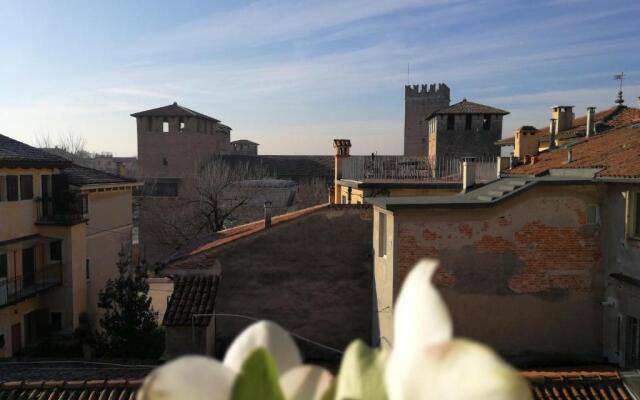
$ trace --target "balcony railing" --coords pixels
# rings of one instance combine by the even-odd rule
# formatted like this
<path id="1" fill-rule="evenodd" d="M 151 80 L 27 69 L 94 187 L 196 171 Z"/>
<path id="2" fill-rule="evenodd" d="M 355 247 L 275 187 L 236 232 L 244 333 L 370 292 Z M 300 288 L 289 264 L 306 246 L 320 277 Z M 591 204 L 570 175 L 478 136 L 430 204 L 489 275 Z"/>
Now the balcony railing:
<path id="1" fill-rule="evenodd" d="M 42 197 L 36 198 L 38 213 L 37 219 L 38 223 L 63 224 L 72 224 L 84 221 L 86 219 L 87 207 L 87 196 L 69 192 L 60 196 L 52 197 Z"/>
<path id="2" fill-rule="evenodd" d="M 342 170 L 342 179 L 363 182 L 383 182 L 404 181 L 434 183 L 457 183 L 462 182 L 462 168 L 463 158 L 448 157 L 442 158 L 398 156 L 351 156 L 343 159 Z M 492 157 L 480 158 L 476 157 L 474 161 L 476 165 L 476 182 L 487 182 L 496 178 L 496 158 Z"/>
<path id="3" fill-rule="evenodd" d="M 34 295 L 47 289 L 62 284 L 62 264 L 51 264 L 36 269 L 34 275 L 25 275 L 8 278 L 0 278 L 0 307 L 16 303 L 24 299 Z"/>

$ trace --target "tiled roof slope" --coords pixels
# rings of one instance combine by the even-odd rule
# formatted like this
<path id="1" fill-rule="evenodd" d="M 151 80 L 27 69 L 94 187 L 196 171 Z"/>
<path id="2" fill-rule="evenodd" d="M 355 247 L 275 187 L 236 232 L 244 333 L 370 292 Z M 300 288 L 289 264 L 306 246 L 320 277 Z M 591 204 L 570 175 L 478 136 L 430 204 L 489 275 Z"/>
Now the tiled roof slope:
<path id="1" fill-rule="evenodd" d="M 334 171 L 334 156 L 318 156 L 310 155 L 306 156 L 290 155 L 261 155 L 257 156 L 241 155 L 222 155 L 222 159 L 231 163 L 247 163 L 251 165 L 260 165 L 280 179 L 289 179 L 298 180 L 306 178 L 320 177 L 327 179 L 333 179 Z"/>
<path id="2" fill-rule="evenodd" d="M 603 168 L 603 170 L 597 173 L 596 177 L 616 177 L 621 178 L 640 177 L 640 128 L 632 127 L 625 127 L 610 131 L 606 134 L 594 136 L 574 145 L 569 148 L 560 148 L 540 153 L 534 164 L 525 164 L 510 170 L 506 171 L 509 175 L 540 175 L 551 169 L 582 168 Z M 569 149 L 572 153 L 572 161 L 567 163 Z"/>
<path id="3" fill-rule="evenodd" d="M 60 168 L 71 165 L 70 161 L 64 158 L 49 153 L 43 150 L 33 147 L 21 142 L 0 134 L 0 167 L 47 168 Z"/>
<path id="4" fill-rule="evenodd" d="M 489 106 L 481 104 L 468 101 L 465 99 L 462 101 L 457 103 L 450 106 L 449 107 L 432 112 L 428 118 L 434 115 L 453 114 L 491 114 L 506 115 L 510 113 L 504 110 Z"/>
<path id="5" fill-rule="evenodd" d="M 74 399 L 104 399 L 135 400 L 138 388 L 142 385 L 142 380 L 94 380 L 90 381 L 17 381 L 0 383 L 0 400 L 25 399 L 61 400 Z"/>
<path id="6" fill-rule="evenodd" d="M 534 400 L 554 400 L 558 399 L 567 400 L 631 400 L 635 398 L 625 386 L 621 377 L 618 372 L 612 371 L 595 372 L 579 371 L 564 372 L 565 371 L 529 371 L 523 373 L 530 383 Z"/>
<path id="7" fill-rule="evenodd" d="M 146 116 L 159 117 L 177 117 L 181 116 L 188 117 L 197 117 L 209 120 L 215 122 L 221 122 L 214 118 L 179 105 L 175 101 L 173 104 L 153 109 L 142 111 L 130 115 L 133 117 L 142 117 Z"/>
<path id="8" fill-rule="evenodd" d="M 192 326 L 193 323 L 197 326 L 207 326 L 212 318 L 209 316 L 192 317 L 197 314 L 211 314 L 214 309 L 215 299 L 218 282 L 218 277 L 213 275 L 186 275 L 176 277 L 173 291 L 163 321 L 163 326 Z"/>
<path id="9" fill-rule="evenodd" d="M 594 119 L 596 122 L 596 133 L 600 133 L 613 128 L 624 126 L 636 121 L 640 121 L 640 109 L 623 106 L 614 106 L 614 107 L 595 113 Z M 574 119 L 571 128 L 558 132 L 559 139 L 571 139 L 569 138 L 584 136 L 586 129 L 586 115 Z M 541 141 L 548 141 L 549 131 L 549 125 L 537 131 Z M 514 145 L 515 136 L 511 136 L 497 141 L 496 144 L 501 145 Z"/>
<path id="10" fill-rule="evenodd" d="M 77 165 L 73 165 L 66 168 L 61 172 L 67 176 L 69 183 L 73 185 L 79 186 L 92 184 L 131 183 L 137 182 L 135 181 L 137 180 L 116 175 L 102 171 Z"/>

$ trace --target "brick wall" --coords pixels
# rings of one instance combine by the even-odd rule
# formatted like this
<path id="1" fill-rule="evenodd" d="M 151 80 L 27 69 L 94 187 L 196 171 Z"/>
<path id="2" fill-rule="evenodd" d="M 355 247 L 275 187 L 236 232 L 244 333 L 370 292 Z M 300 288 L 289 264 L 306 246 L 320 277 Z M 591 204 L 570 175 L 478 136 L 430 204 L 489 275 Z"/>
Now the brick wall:
<path id="1" fill-rule="evenodd" d="M 452 311 L 458 333 L 488 342 L 506 354 L 521 360 L 534 360 L 539 356 L 546 358 L 593 360 L 601 357 L 602 337 L 602 310 L 600 303 L 603 291 L 599 226 L 587 224 L 587 207 L 601 202 L 601 193 L 593 186 L 538 187 L 493 207 L 480 209 L 418 210 L 398 211 L 394 213 L 396 224 L 394 287 L 397 291 L 410 268 L 422 257 L 431 257 L 441 260 L 441 267 L 434 277 Z"/>

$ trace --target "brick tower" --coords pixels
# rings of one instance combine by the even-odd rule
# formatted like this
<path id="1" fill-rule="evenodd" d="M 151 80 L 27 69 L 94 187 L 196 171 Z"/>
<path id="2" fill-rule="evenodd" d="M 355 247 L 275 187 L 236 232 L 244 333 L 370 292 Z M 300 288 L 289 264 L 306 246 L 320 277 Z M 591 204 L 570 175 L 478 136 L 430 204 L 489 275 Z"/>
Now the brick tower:
<path id="1" fill-rule="evenodd" d="M 426 120 L 428 115 L 437 110 L 450 106 L 450 89 L 445 83 L 439 83 L 441 84 L 405 85 L 405 111 L 404 134 L 404 155 L 411 156 L 423 156 L 428 155 L 428 127 Z"/>

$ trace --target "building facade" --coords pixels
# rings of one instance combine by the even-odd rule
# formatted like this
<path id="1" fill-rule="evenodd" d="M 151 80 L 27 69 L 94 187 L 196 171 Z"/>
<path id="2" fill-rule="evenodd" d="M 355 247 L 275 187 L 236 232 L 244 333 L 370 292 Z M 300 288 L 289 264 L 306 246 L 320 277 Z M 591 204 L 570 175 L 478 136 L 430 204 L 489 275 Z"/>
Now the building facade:
<path id="1" fill-rule="evenodd" d="M 26 347 L 32 346 L 53 333 L 70 334 L 79 326 L 80 315 L 87 313 L 95 327 L 97 312 L 97 294 L 104 286 L 107 279 L 117 273 L 115 262 L 118 251 L 131 240 L 131 192 L 137 184 L 133 181 L 97 171 L 73 165 L 67 160 L 0 135 L 0 147 L 3 151 L 0 157 L 0 357 L 8 357 L 19 354 Z"/>

